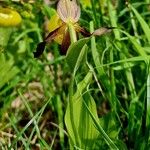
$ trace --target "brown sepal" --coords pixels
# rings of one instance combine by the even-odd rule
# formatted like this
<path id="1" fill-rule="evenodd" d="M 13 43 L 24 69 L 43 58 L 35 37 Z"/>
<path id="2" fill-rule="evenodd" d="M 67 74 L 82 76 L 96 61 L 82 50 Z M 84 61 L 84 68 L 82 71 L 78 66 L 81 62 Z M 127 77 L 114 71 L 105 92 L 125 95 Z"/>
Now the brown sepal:
<path id="1" fill-rule="evenodd" d="M 48 36 L 43 40 L 45 41 L 41 42 L 38 44 L 35 52 L 33 52 L 34 56 L 34 58 L 36 58 L 40 57 L 40 54 L 41 56 L 44 51 L 46 44 L 51 42 L 55 37 L 57 34 L 60 27 L 56 29 L 48 34 Z"/>
<path id="2" fill-rule="evenodd" d="M 38 44 L 35 52 L 33 52 L 34 56 L 34 58 L 36 58 L 40 57 L 40 54 L 41 56 L 45 48 L 46 42 L 44 41 L 45 42 L 41 42 Z"/>
<path id="3" fill-rule="evenodd" d="M 70 36 L 68 29 L 67 30 L 64 34 L 62 43 L 61 48 L 60 54 L 63 55 L 65 55 L 66 54 L 70 44 L 71 43 Z"/>
<path id="4" fill-rule="evenodd" d="M 47 43 L 50 43 L 55 37 L 58 33 L 58 30 L 62 27 L 58 27 L 58 28 L 48 34 L 46 38 L 43 40 Z"/>
<path id="5" fill-rule="evenodd" d="M 90 37 L 91 35 L 91 33 L 84 28 L 82 27 L 80 27 L 79 32 L 85 37 Z"/>

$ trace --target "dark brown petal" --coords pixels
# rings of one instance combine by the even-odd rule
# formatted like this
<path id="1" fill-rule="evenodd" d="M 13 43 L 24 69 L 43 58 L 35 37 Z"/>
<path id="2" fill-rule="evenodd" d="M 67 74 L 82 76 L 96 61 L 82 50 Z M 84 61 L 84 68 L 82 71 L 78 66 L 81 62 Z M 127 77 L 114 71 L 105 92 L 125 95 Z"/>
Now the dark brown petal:
<path id="1" fill-rule="evenodd" d="M 43 52 L 45 48 L 46 42 L 44 41 L 45 42 L 41 42 L 37 45 L 36 52 L 33 52 L 34 56 L 34 58 L 38 58 Z"/>
<path id="2" fill-rule="evenodd" d="M 47 43 L 50 43 L 55 37 L 58 33 L 58 30 L 63 26 L 61 26 L 59 27 L 53 31 L 49 33 L 45 39 L 43 40 Z"/>
<path id="3" fill-rule="evenodd" d="M 49 35 L 45 38 L 43 42 L 41 42 L 37 45 L 36 52 L 33 52 L 34 56 L 34 58 L 36 58 L 40 57 L 40 54 L 41 56 L 44 51 L 45 47 L 46 44 L 51 42 L 55 37 L 57 34 L 60 27 L 56 29 L 48 34 Z"/>
<path id="4" fill-rule="evenodd" d="M 67 29 L 65 33 L 64 34 L 62 43 L 61 48 L 60 54 L 61 53 L 63 55 L 65 55 L 66 54 L 70 44 L 71 43 L 70 36 L 68 29 Z"/>
<path id="5" fill-rule="evenodd" d="M 91 33 L 84 28 L 80 27 L 78 30 L 78 32 L 80 32 L 83 36 L 88 37 L 92 35 Z"/>

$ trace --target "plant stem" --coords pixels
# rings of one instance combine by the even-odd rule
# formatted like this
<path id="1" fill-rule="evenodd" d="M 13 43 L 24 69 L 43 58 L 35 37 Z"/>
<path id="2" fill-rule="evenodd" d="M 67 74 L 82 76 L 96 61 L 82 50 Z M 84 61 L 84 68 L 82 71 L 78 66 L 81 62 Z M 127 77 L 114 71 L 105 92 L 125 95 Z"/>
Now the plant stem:
<path id="1" fill-rule="evenodd" d="M 75 123 L 74 120 L 74 116 L 73 112 L 74 114 L 73 108 L 74 110 L 73 105 L 73 88 L 75 75 L 75 71 L 73 71 L 71 78 L 69 89 L 69 102 L 68 104 L 70 108 L 70 118 L 74 134 L 74 135 L 76 139 L 76 145 L 80 146 L 79 138 L 78 133 L 76 129 Z M 72 23 L 69 23 L 68 26 L 70 35 L 71 43 L 75 43 L 77 40 L 76 33 L 74 27 Z"/>
<path id="2" fill-rule="evenodd" d="M 76 32 L 72 23 L 70 23 L 68 24 L 70 37 L 71 39 L 71 43 L 75 43 L 77 41 Z"/>
<path id="3" fill-rule="evenodd" d="M 150 116 L 150 74 L 149 72 L 147 79 L 147 121 L 146 122 L 148 128 L 150 124 L 150 118 L 149 120 Z"/>

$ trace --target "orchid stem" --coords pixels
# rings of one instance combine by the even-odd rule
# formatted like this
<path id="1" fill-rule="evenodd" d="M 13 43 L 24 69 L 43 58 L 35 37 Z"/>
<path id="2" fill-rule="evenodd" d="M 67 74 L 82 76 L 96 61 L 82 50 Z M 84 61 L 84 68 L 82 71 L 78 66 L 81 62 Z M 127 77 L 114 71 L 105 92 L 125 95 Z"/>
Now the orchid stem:
<path id="1" fill-rule="evenodd" d="M 76 138 L 76 143 L 79 147 L 80 145 L 79 136 L 77 131 L 74 119 L 75 115 L 74 117 L 74 112 L 73 97 L 73 88 L 75 75 L 75 71 L 74 71 L 71 78 L 69 92 L 69 101 L 70 115 L 70 119 L 74 134 L 74 135 Z M 77 40 L 76 33 L 74 27 L 72 23 L 69 23 L 68 25 L 69 31 L 71 42 L 71 44 L 76 42 Z"/>
<path id="2" fill-rule="evenodd" d="M 76 34 L 73 24 L 70 23 L 68 24 L 69 30 L 71 41 L 71 43 L 75 43 L 77 40 Z"/>

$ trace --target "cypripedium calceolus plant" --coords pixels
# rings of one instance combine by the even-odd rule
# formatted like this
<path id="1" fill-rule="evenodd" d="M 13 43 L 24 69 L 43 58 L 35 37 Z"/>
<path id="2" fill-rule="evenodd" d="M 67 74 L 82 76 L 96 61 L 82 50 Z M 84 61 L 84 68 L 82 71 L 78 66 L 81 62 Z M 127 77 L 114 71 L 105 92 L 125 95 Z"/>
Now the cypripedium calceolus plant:
<path id="1" fill-rule="evenodd" d="M 83 36 L 88 37 L 93 35 L 97 35 L 99 36 L 111 31 L 112 28 L 103 27 L 96 30 L 92 33 L 88 32 L 85 28 L 79 26 L 78 22 L 80 17 L 80 13 L 81 13 L 79 5 L 78 5 L 76 0 L 59 0 L 58 4 L 57 5 L 57 19 L 59 19 L 61 20 L 55 29 L 51 31 L 48 35 L 43 41 L 44 42 L 40 42 L 37 47 L 36 52 L 34 52 L 34 57 L 36 58 L 40 56 L 43 52 L 47 43 L 49 43 L 54 40 L 60 44 L 61 44 L 61 52 L 62 54 L 66 54 L 68 48 L 71 42 L 75 42 L 77 40 L 72 38 L 76 38 L 76 36 L 73 37 L 71 32 L 75 32 L 75 35 L 79 33 L 81 33 Z M 56 21 L 54 20 L 53 20 L 51 21 Z M 74 30 L 71 30 L 72 29 Z"/>

